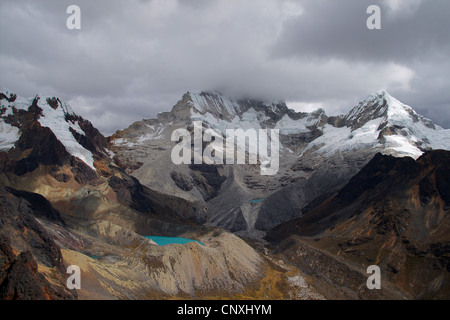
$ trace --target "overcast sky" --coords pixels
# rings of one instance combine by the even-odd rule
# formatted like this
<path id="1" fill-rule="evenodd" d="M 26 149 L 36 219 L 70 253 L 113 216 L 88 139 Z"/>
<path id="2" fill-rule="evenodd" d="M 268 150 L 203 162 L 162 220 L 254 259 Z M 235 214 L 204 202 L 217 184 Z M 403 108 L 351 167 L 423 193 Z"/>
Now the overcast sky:
<path id="1" fill-rule="evenodd" d="M 310 111 L 322 106 L 330 115 L 345 113 L 370 93 L 385 89 L 420 113 L 446 128 L 450 128 L 450 1 L 446 0 L 284 0 L 95 0 L 46 1 L 38 0 L 0 0 L 0 84 L 23 96 L 33 96 L 37 93 L 57 96 L 71 104 L 72 108 L 107 135 L 126 127 L 136 120 L 154 117 L 159 111 L 169 111 L 186 91 L 217 90 L 231 96 L 257 98 L 267 101 L 285 101 L 297 110 Z M 381 30 L 370 30 L 366 27 L 367 7 L 372 4 L 380 5 L 382 11 Z M 81 30 L 70 30 L 66 28 L 67 8 L 71 3 L 81 7 Z"/>

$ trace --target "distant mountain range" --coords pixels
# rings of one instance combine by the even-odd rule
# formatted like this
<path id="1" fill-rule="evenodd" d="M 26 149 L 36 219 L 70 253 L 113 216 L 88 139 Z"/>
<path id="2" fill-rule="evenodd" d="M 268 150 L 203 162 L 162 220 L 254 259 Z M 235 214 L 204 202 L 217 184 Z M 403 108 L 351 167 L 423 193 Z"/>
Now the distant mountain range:
<path id="1" fill-rule="evenodd" d="M 216 93 L 186 93 L 170 112 L 160 113 L 156 119 L 147 119 L 134 123 L 128 128 L 113 135 L 110 140 L 116 163 L 147 186 L 193 201 L 202 202 L 208 209 L 208 223 L 247 234 L 260 235 L 259 231 L 268 229 L 290 218 L 300 216 L 302 208 L 316 198 L 335 191 L 352 177 L 378 152 L 399 156 L 410 156 L 417 159 L 424 151 L 435 149 L 450 149 L 450 130 L 445 130 L 418 114 L 410 107 L 401 103 L 384 91 L 370 95 L 346 115 L 328 117 L 322 109 L 309 113 L 295 112 L 282 103 L 268 105 L 261 101 L 229 99 Z M 276 176 L 262 177 L 255 170 L 255 166 L 193 166 L 176 166 L 170 163 L 171 135 L 176 128 L 189 128 L 193 121 L 202 121 L 204 128 L 212 128 L 226 136 L 226 129 L 280 129 L 280 171 Z M 252 199 L 266 199 L 262 202 L 252 203 Z"/>
<path id="2" fill-rule="evenodd" d="M 158 114 L 157 119 L 144 119 L 109 137 L 103 136 L 88 120 L 84 119 L 58 98 L 41 96 L 24 98 L 2 87 L 0 93 L 0 238 L 0 297 L 25 299 L 156 298 L 184 295 L 191 297 L 232 297 L 269 298 L 273 297 L 318 299 L 323 298 L 448 298 L 448 152 L 450 148 L 450 131 L 437 126 L 385 92 L 370 95 L 346 115 L 329 117 L 322 109 L 310 113 L 294 112 L 282 102 L 270 104 L 251 99 L 232 99 L 213 92 L 186 93 L 171 111 Z M 280 168 L 275 176 L 261 176 L 258 165 L 210 165 L 204 164 L 176 165 L 171 161 L 172 133 L 181 128 L 194 132 L 193 121 L 203 122 L 201 130 L 212 128 L 225 136 L 227 129 L 278 129 L 280 134 Z M 380 293 L 359 289 L 363 266 L 368 263 L 379 263 L 388 278 L 388 289 Z M 65 288 L 65 266 L 79 264 L 87 278 L 84 289 L 78 292 Z M 200 241 L 204 246 L 193 243 L 160 247 L 144 236 L 186 237 Z M 336 273 L 327 274 L 328 281 L 322 281 L 318 275 L 327 273 L 319 267 L 315 273 L 310 265 L 324 260 L 336 266 Z M 268 281 L 279 283 L 272 291 L 264 293 L 260 289 Z M 297 248 L 307 250 L 317 261 L 300 258 Z M 348 289 L 337 280 L 341 272 L 349 282 Z M 20 278 L 34 285 L 26 289 Z M 422 268 L 433 270 L 419 277 Z M 409 285 L 414 277 L 419 280 Z M 298 291 L 299 280 L 303 289 Z M 279 263 L 280 256 L 286 264 Z"/>

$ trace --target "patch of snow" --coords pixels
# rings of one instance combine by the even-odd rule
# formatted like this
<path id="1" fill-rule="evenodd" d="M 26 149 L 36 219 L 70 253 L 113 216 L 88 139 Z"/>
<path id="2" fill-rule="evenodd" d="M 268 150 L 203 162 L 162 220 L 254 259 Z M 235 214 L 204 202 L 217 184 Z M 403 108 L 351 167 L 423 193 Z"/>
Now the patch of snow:
<path id="1" fill-rule="evenodd" d="M 15 101 L 14 102 L 10 102 L 6 100 L 5 99 L 1 100 L 1 105 L 0 105 L 2 108 L 6 108 L 5 113 L 1 116 L 5 117 L 13 114 L 13 107 L 18 110 L 28 110 L 28 109 L 31 105 L 34 99 L 32 98 L 25 98 L 17 96 Z M 5 93 L 9 98 L 9 92 L 2 92 Z"/>
<path id="2" fill-rule="evenodd" d="M 281 135 L 298 134 L 302 133 L 306 133 L 310 131 L 307 127 L 308 126 L 312 126 L 318 121 L 312 117 L 306 117 L 298 120 L 294 120 L 292 119 L 287 115 L 285 115 L 282 119 L 278 121 L 274 129 L 279 129 Z"/>
<path id="3" fill-rule="evenodd" d="M 84 133 L 78 125 L 65 120 L 65 113 L 73 114 L 72 109 L 66 104 L 62 108 L 53 109 L 47 102 L 45 97 L 41 97 L 38 104 L 42 111 L 43 116 L 40 117 L 39 121 L 42 126 L 50 128 L 57 138 L 65 147 L 68 152 L 73 156 L 78 158 L 84 162 L 94 170 L 96 170 L 94 166 L 94 161 L 92 153 L 79 144 L 74 137 L 70 130 L 71 127 L 79 133 L 84 135 Z"/>
<path id="4" fill-rule="evenodd" d="M 398 135 L 393 135 L 391 136 L 385 136 L 386 141 L 386 145 L 397 152 L 405 156 L 410 156 L 414 158 L 417 158 L 421 156 L 423 152 L 416 147 L 411 144 L 407 137 Z"/>
<path id="5" fill-rule="evenodd" d="M 292 285 L 299 288 L 307 288 L 308 286 L 306 281 L 305 278 L 299 275 L 295 275 L 297 276 L 289 277 L 288 278 L 288 282 Z"/>
<path id="6" fill-rule="evenodd" d="M 16 127 L 10 125 L 4 122 L 3 119 L 0 119 L 0 151 L 6 151 L 11 149 L 20 137 L 20 130 Z"/>
<path id="7" fill-rule="evenodd" d="M 378 143 L 378 137 L 379 133 L 377 129 L 383 119 L 377 119 L 368 122 L 366 125 L 356 130 L 352 131 L 350 127 L 337 128 L 329 124 L 326 124 L 323 129 L 323 135 L 312 141 L 304 151 L 304 152 L 316 146 L 320 146 L 318 152 L 330 155 L 337 152 L 357 150 L 367 147 L 375 147 Z"/>
<path id="8" fill-rule="evenodd" d="M 436 130 L 431 130 L 433 129 L 425 128 L 429 131 L 425 132 L 424 133 L 425 137 L 423 138 L 428 138 L 429 142 L 429 146 L 433 149 L 439 149 L 450 150 L 450 129 L 444 129 L 441 127 L 436 125 Z"/>
<path id="9" fill-rule="evenodd" d="M 105 150 L 107 154 L 111 159 L 114 158 L 115 154 L 114 152 L 106 148 L 105 149 Z"/>
<path id="10" fill-rule="evenodd" d="M 125 139 L 121 138 L 117 139 L 115 139 L 113 143 L 116 145 L 131 147 L 135 146 L 136 144 L 129 141 Z"/>
<path id="11" fill-rule="evenodd" d="M 147 141 L 151 140 L 155 140 L 162 139 L 162 136 L 157 132 L 155 133 L 149 133 L 138 138 L 137 144 L 141 144 Z"/>

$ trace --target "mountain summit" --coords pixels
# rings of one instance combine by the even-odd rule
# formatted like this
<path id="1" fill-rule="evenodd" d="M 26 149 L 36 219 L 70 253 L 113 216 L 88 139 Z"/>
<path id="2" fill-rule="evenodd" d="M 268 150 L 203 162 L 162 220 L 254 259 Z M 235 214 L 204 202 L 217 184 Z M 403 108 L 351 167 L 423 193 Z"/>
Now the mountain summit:
<path id="1" fill-rule="evenodd" d="M 70 155 L 77 158 L 94 170 L 94 158 L 108 157 L 107 141 L 92 124 L 75 113 L 68 104 L 62 102 L 59 98 L 37 95 L 32 98 L 25 98 L 18 96 L 6 89 L 2 88 L 0 92 L 0 151 L 7 151 L 20 141 L 23 134 L 27 135 L 33 132 L 49 129 Z M 39 137 L 28 137 L 35 140 Z"/>
<path id="2" fill-rule="evenodd" d="M 401 157 L 406 156 L 417 158 L 425 151 L 433 149 L 450 149 L 450 130 L 445 130 L 418 114 L 412 109 L 383 91 L 368 96 L 347 114 L 339 116 L 329 116 L 321 109 L 310 113 L 298 112 L 288 108 L 285 103 L 266 103 L 262 101 L 247 99 L 234 99 L 212 92 L 186 93 L 170 112 L 159 113 L 157 119 L 146 119 L 135 123 L 125 130 L 116 132 L 110 139 L 116 163 L 147 186 L 193 201 L 205 202 L 208 207 L 209 223 L 235 231 L 250 232 L 267 229 L 290 218 L 299 216 L 304 206 L 324 193 L 332 192 L 344 184 L 378 152 Z M 211 127 L 225 136 L 227 129 L 278 129 L 280 133 L 280 169 L 277 175 L 272 177 L 260 177 L 251 166 L 207 165 L 178 166 L 171 163 L 170 159 L 172 131 L 180 128 L 191 129 L 194 121 L 202 121 L 204 129 Z M 264 201 L 251 202 L 255 199 L 264 199 Z"/>
<path id="3" fill-rule="evenodd" d="M 346 126 L 351 128 L 352 132 L 365 127 L 365 133 L 377 124 L 378 142 L 400 154 L 410 155 L 415 158 L 419 157 L 424 151 L 448 147 L 449 132 L 436 125 L 430 120 L 418 114 L 409 106 L 392 97 L 388 92 L 384 91 L 370 95 L 344 117 Z"/>
<path id="4" fill-rule="evenodd" d="M 429 125 L 432 129 L 436 128 L 432 125 L 430 120 L 424 118 L 416 113 L 411 107 L 404 104 L 390 95 L 387 91 L 381 91 L 374 94 L 370 94 L 366 99 L 362 101 L 345 116 L 346 123 L 351 125 L 353 129 L 360 127 L 364 124 L 371 120 L 374 120 L 378 118 L 382 118 L 387 122 L 393 123 L 396 119 L 400 119 L 404 120 L 407 118 L 411 118 L 414 122 L 423 121 L 425 125 Z"/>

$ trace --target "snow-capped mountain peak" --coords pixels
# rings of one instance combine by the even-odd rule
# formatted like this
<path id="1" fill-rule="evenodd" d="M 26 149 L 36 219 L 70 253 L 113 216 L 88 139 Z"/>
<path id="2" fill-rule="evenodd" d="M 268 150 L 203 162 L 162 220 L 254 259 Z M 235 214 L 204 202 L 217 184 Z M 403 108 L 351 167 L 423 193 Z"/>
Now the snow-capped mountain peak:
<path id="1" fill-rule="evenodd" d="M 193 108 L 200 113 L 204 113 L 209 112 L 215 114 L 221 114 L 229 118 L 232 118 L 236 115 L 242 112 L 241 107 L 237 101 L 223 96 L 217 93 L 209 92 L 202 92 L 198 93 L 189 93 L 190 101 Z"/>
<path id="2" fill-rule="evenodd" d="M 436 129 L 436 127 L 432 121 L 420 115 L 409 106 L 401 102 L 392 96 L 386 91 L 381 91 L 374 94 L 370 94 L 367 98 L 362 101 L 345 116 L 346 124 L 354 130 L 360 128 L 370 121 L 377 119 L 382 119 L 383 126 L 389 125 L 396 126 L 404 126 L 411 122 L 416 123 L 420 122 L 425 126 L 431 129 Z"/>
<path id="3" fill-rule="evenodd" d="M 235 121 L 236 117 L 241 119 L 247 113 L 257 113 L 263 117 L 281 118 L 287 113 L 294 113 L 294 111 L 289 109 L 284 102 L 267 102 L 260 100 L 244 98 L 234 98 L 226 96 L 218 92 L 204 91 L 199 92 L 187 92 L 172 110 L 175 111 L 185 110 L 186 106 L 190 109 L 191 114 L 198 118 L 199 115 L 203 116 L 208 115 L 212 116 L 215 118 L 228 121 Z"/>
<path id="4" fill-rule="evenodd" d="M 409 106 L 392 97 L 387 91 L 381 91 L 370 95 L 343 117 L 343 126 L 335 127 L 328 124 L 324 128 L 324 135 L 313 141 L 309 148 L 320 145 L 323 152 L 332 153 L 344 151 L 359 150 L 363 148 L 379 148 L 382 153 L 391 154 L 398 156 L 409 156 L 417 158 L 425 151 L 432 149 L 450 149 L 450 130 L 445 130 L 435 124 L 430 120 L 420 115 Z"/>
<path id="5" fill-rule="evenodd" d="M 53 133 L 56 137 L 64 146 L 67 152 L 73 156 L 78 158 L 95 170 L 94 163 L 93 150 L 88 150 L 87 145 L 82 145 L 81 141 L 87 141 L 86 136 L 88 135 L 85 131 L 92 125 L 77 115 L 69 105 L 54 97 L 47 97 L 39 94 L 32 98 L 24 98 L 17 95 L 4 87 L 1 87 L 0 96 L 0 151 L 6 151 L 12 148 L 19 139 L 22 131 L 28 125 L 30 121 L 37 121 L 43 127 L 50 128 Z"/>

